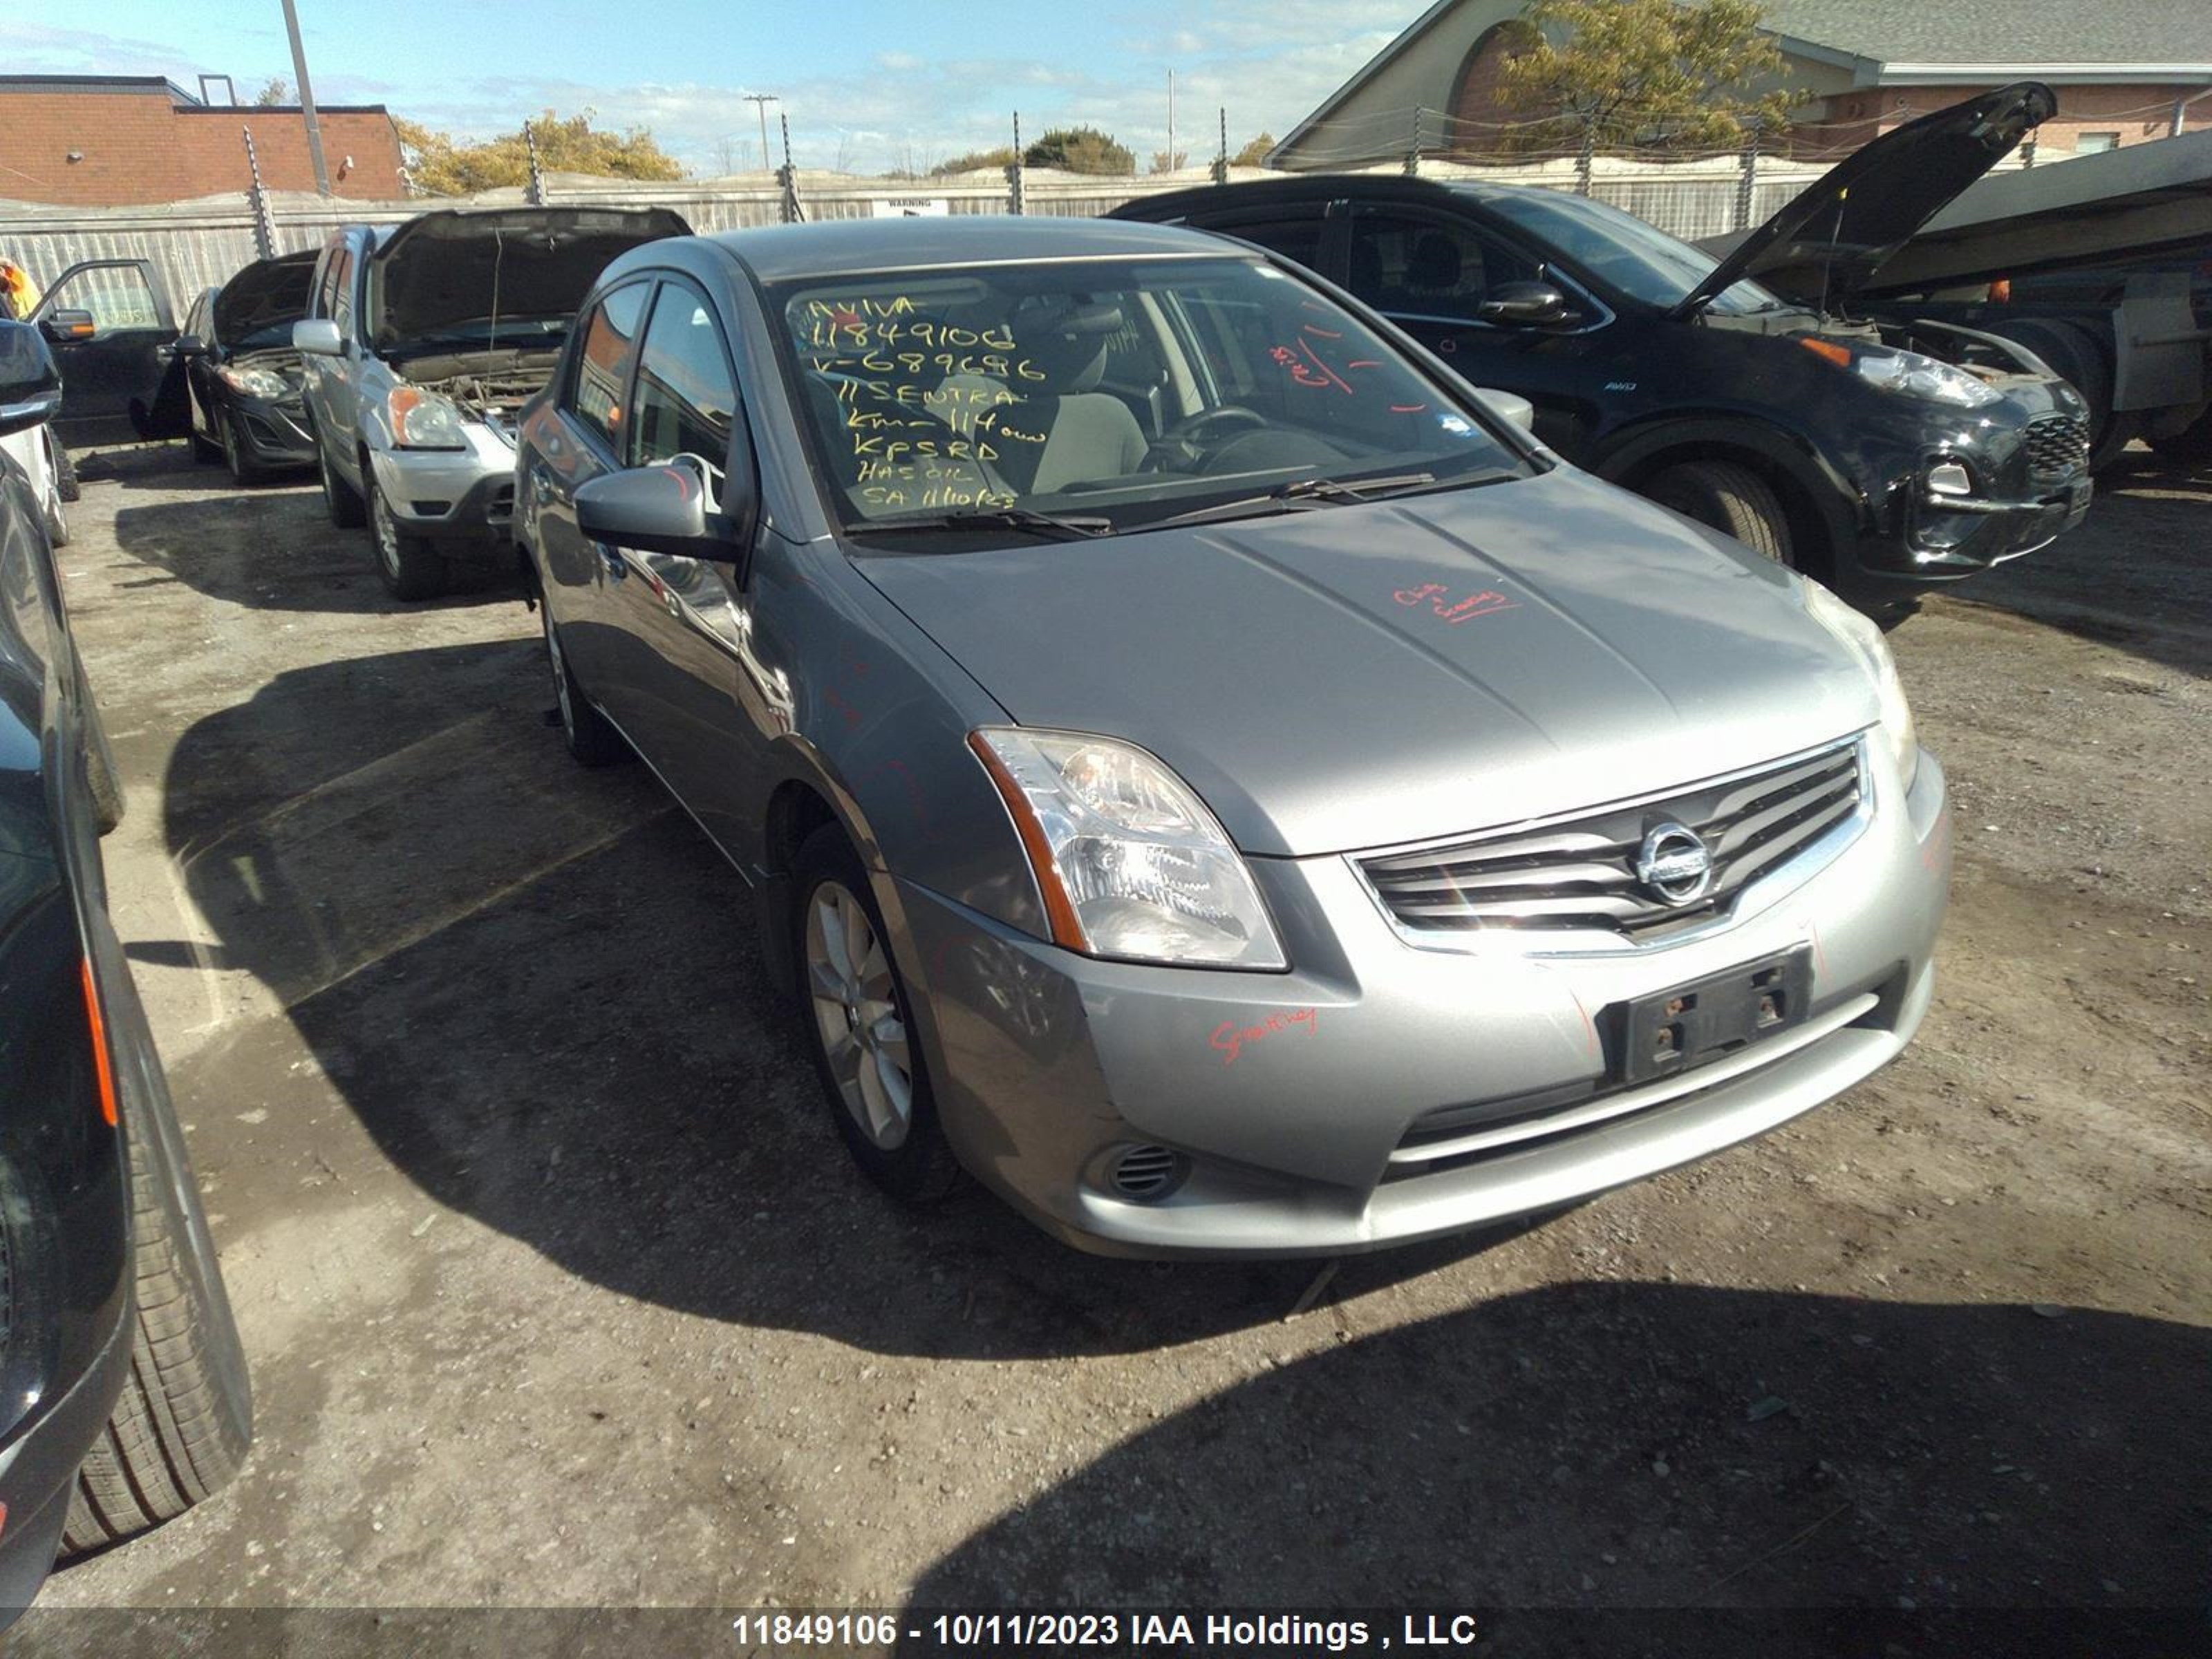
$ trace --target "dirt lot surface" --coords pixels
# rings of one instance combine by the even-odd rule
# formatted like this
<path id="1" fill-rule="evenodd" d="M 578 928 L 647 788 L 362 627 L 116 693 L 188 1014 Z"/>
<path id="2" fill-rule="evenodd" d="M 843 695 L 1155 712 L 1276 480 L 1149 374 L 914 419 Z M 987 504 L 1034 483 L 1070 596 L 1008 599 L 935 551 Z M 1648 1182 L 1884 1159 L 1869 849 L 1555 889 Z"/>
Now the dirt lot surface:
<path id="1" fill-rule="evenodd" d="M 2063 1607 L 2125 1611 L 2205 1603 L 2212 1540 L 2212 483 L 2142 470 L 2118 477 L 2072 539 L 1929 605 L 1893 636 L 1926 740 L 1949 771 L 1959 866 L 1935 1010 L 1907 1056 L 1855 1092 L 1758 1143 L 1511 1235 L 1346 1262 L 1295 1318 L 1315 1267 L 1117 1264 L 1067 1252 L 981 1196 L 921 1217 L 890 1209 L 847 1167 L 785 1014 L 765 995 L 741 884 L 641 768 L 586 774 L 558 744 L 534 622 L 507 586 L 403 609 L 376 584 L 361 532 L 331 530 L 309 487 L 239 492 L 170 446 L 88 458 L 65 586 L 132 801 L 107 850 L 117 915 L 169 1062 L 258 1383 L 258 1447 L 234 1486 L 161 1532 L 57 1576 L 17 1650 L 67 1650 L 82 1607 L 1402 1603 L 1640 1607 Z"/>

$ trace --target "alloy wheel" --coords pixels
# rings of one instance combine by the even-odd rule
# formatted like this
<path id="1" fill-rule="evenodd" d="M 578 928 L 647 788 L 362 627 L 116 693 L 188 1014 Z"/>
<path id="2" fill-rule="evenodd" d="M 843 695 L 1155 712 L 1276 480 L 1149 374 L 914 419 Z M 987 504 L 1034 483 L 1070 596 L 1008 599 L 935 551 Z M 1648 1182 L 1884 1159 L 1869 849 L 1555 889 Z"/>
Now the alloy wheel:
<path id="1" fill-rule="evenodd" d="M 874 1146 L 888 1152 L 903 1145 L 912 1127 L 914 1076 L 908 1036 L 901 1017 L 889 957 L 860 900 L 840 882 L 826 879 L 816 888 L 808 902 L 805 947 L 807 984 L 819 1040 L 844 1107 L 854 1123 Z"/>

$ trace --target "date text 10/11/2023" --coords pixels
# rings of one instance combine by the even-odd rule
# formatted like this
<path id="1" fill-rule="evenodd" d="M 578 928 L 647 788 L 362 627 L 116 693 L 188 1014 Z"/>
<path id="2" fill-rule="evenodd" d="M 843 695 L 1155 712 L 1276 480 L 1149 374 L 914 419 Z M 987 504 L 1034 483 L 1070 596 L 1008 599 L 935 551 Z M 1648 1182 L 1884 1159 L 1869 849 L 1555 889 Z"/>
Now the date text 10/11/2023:
<path id="1" fill-rule="evenodd" d="M 1452 1650 L 1472 1650 L 1480 1632 L 1476 1617 L 1462 1611 L 1363 1615 L 1273 1612 L 1225 1613 L 991 1611 L 909 1613 L 755 1612 L 737 1615 L 730 1627 L 741 1640 L 781 1648 L 918 1644 L 933 1650 L 1152 1647 L 1188 1652 Z"/>

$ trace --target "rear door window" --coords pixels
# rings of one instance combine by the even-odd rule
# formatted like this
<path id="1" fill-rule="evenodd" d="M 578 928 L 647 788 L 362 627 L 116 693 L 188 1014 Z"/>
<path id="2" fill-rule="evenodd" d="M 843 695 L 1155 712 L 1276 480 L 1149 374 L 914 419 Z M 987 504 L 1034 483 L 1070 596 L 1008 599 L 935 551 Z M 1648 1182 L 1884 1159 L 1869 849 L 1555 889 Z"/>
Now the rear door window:
<path id="1" fill-rule="evenodd" d="M 578 425 L 595 434 L 615 456 L 624 453 L 623 403 L 649 284 L 638 282 L 610 293 L 590 312 L 563 404 Z"/>
<path id="2" fill-rule="evenodd" d="M 1204 227 L 1263 246 L 1317 274 L 1328 275 L 1324 267 L 1324 220 L 1318 209 L 1310 213 L 1265 219 L 1232 220 Z"/>
<path id="3" fill-rule="evenodd" d="M 697 455 L 719 470 L 726 464 L 738 392 L 720 330 L 705 301 L 687 285 L 668 281 L 659 289 L 641 351 L 624 458 L 627 465 L 650 465 L 686 453 Z"/>

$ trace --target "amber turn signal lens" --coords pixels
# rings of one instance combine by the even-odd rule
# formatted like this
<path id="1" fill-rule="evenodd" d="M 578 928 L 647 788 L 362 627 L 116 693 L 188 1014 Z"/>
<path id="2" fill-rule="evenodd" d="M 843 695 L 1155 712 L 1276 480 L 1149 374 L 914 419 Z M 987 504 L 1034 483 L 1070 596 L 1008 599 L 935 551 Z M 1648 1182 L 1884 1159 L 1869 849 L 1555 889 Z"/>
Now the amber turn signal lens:
<path id="1" fill-rule="evenodd" d="M 90 961 L 87 957 L 81 962 L 81 980 L 87 1009 L 101 1115 L 107 1126 L 115 1127 L 118 1122 L 117 1102 L 112 1062 L 100 998 Z"/>
<path id="2" fill-rule="evenodd" d="M 1031 865 L 1055 944 L 1078 951 L 1088 951 L 1089 939 L 1060 877 L 1050 843 L 1025 793 L 1000 757 L 979 735 L 972 732 L 967 740 L 1001 795 Z"/>

